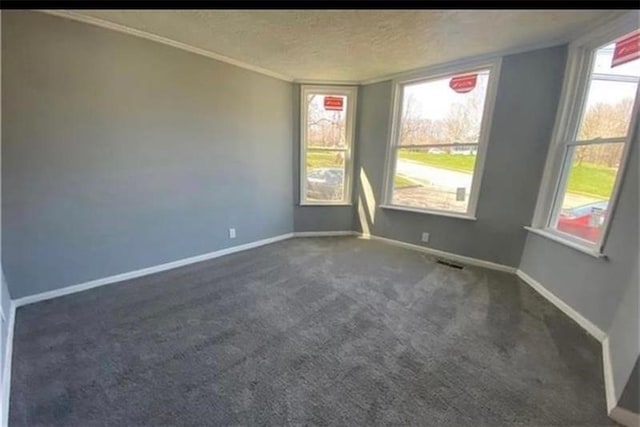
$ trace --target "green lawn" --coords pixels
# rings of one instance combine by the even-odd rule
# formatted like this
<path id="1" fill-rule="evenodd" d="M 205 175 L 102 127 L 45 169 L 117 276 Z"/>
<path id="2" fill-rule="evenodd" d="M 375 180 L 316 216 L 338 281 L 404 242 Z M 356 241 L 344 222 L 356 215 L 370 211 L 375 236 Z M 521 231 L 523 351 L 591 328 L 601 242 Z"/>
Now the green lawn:
<path id="1" fill-rule="evenodd" d="M 590 196 L 608 198 L 614 185 L 616 171 L 614 169 L 592 164 L 584 163 L 579 166 L 574 166 L 569 180 L 568 187 L 568 192 Z M 476 156 L 468 155 L 437 154 L 399 150 L 399 158 L 420 162 L 430 166 L 462 172 L 471 173 L 475 164 Z M 336 161 L 336 152 L 310 152 L 307 158 L 307 168 L 324 167 L 341 167 Z M 399 188 L 414 185 L 414 183 L 402 176 L 397 175 L 394 180 L 395 187 Z"/>
<path id="2" fill-rule="evenodd" d="M 330 167 L 339 167 L 340 165 L 336 164 L 335 157 L 335 153 L 329 152 L 309 152 L 307 158 L 307 168 Z M 394 184 L 395 188 L 401 188 L 416 185 L 414 182 L 406 178 L 401 175 L 396 175 L 394 180 Z"/>
<path id="3" fill-rule="evenodd" d="M 328 167 L 338 167 L 343 166 L 336 162 L 336 152 L 309 152 L 307 156 L 307 168 Z"/>
<path id="4" fill-rule="evenodd" d="M 403 150 L 399 150 L 399 158 L 415 161 L 442 168 L 463 172 L 472 172 L 475 162 L 476 157 L 473 155 L 455 155 L 443 153 L 441 154 L 437 154 L 422 152 L 414 152 Z"/>
<path id="5" fill-rule="evenodd" d="M 401 175 L 397 174 L 394 178 L 394 188 L 402 188 L 416 185 L 417 184 Z"/>
<path id="6" fill-rule="evenodd" d="M 569 178 L 568 189 L 569 192 L 583 195 L 608 198 L 614 185 L 616 171 L 615 169 L 593 164 L 584 163 L 581 165 L 575 165 Z M 435 154 L 422 152 L 414 152 L 399 150 L 399 158 L 410 160 L 445 169 L 471 173 L 475 163 L 476 156 L 470 155 Z"/>
<path id="7" fill-rule="evenodd" d="M 568 188 L 568 192 L 590 196 L 594 196 L 606 198 L 610 196 L 615 183 L 616 173 L 616 169 L 586 163 L 579 166 L 575 165 L 569 177 Z"/>

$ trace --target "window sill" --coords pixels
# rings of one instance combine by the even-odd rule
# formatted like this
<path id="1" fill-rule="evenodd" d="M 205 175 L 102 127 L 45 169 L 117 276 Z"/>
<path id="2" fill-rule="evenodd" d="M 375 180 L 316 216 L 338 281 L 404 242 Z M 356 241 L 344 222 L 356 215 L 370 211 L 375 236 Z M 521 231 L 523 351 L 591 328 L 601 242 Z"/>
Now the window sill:
<path id="1" fill-rule="evenodd" d="M 348 202 L 340 203 L 332 203 L 310 202 L 302 202 L 297 205 L 303 207 L 340 207 L 353 206 L 353 203 Z"/>
<path id="2" fill-rule="evenodd" d="M 380 205 L 379 207 L 383 209 L 402 211 L 440 216 L 449 217 L 459 219 L 475 221 L 478 219 L 476 217 L 468 214 L 462 214 L 450 212 L 430 210 L 408 207 L 392 205 Z"/>
<path id="3" fill-rule="evenodd" d="M 566 239 L 556 234 L 546 230 L 538 228 L 535 228 L 528 226 L 523 227 L 530 232 L 566 246 L 590 256 L 597 259 L 601 259 L 605 260 L 608 259 L 606 255 L 601 252 L 572 241 Z"/>

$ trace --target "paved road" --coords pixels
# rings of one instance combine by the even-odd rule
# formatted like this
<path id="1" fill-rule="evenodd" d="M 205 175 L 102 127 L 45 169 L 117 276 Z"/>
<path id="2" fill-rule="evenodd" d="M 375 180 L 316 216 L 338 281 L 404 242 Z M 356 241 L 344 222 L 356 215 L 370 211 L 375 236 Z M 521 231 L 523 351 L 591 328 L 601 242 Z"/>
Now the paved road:
<path id="1" fill-rule="evenodd" d="M 464 187 L 469 191 L 472 179 L 472 174 L 468 173 L 453 171 L 425 165 L 421 163 L 408 160 L 399 159 L 397 165 L 396 172 L 415 180 L 430 185 L 440 186 L 453 188 Z"/>
<path id="2" fill-rule="evenodd" d="M 447 187 L 454 189 L 460 187 L 466 187 L 468 193 L 470 190 L 472 178 L 472 174 L 468 173 L 453 171 L 425 165 L 425 164 L 409 160 L 399 159 L 396 172 L 416 181 L 428 185 Z M 576 194 L 568 193 L 565 198 L 563 205 L 564 208 L 569 208 L 580 205 L 596 202 L 602 200 L 598 198 Z"/>

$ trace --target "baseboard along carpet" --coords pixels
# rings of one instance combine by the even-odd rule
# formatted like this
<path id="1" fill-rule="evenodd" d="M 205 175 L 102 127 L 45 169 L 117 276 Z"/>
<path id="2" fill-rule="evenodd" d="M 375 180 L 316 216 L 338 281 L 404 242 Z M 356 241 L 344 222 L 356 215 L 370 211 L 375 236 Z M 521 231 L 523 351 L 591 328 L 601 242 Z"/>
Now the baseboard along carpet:
<path id="1" fill-rule="evenodd" d="M 18 308 L 15 327 L 10 414 L 10 426 L 273 425 L 309 425 L 588 426 L 613 425 L 606 416 L 600 344 L 566 316 L 513 275 L 475 267 L 455 268 L 439 264 L 429 255 L 379 242 L 347 237 L 293 239 L 113 285 L 106 286 Z"/>

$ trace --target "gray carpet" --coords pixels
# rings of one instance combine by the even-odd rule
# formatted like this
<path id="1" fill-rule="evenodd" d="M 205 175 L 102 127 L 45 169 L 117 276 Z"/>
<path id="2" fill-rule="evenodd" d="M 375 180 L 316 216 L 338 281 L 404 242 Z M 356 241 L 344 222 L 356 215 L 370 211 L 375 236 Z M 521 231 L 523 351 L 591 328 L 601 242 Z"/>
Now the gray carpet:
<path id="1" fill-rule="evenodd" d="M 289 240 L 213 260 L 24 307 L 18 309 L 14 344 L 10 417 L 11 426 L 309 425 L 542 426 L 591 426 L 612 425 L 606 416 L 600 345 L 571 320 L 512 275 L 471 267 L 459 270 L 437 264 L 430 256 L 379 242 L 348 238 L 310 238 Z"/>

